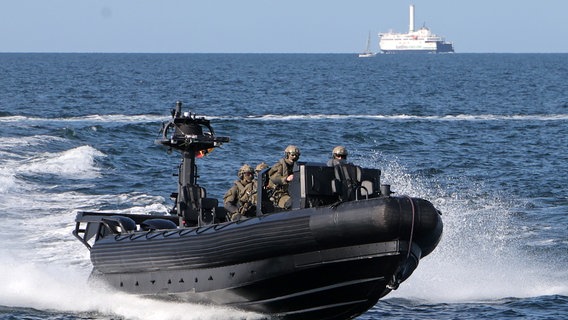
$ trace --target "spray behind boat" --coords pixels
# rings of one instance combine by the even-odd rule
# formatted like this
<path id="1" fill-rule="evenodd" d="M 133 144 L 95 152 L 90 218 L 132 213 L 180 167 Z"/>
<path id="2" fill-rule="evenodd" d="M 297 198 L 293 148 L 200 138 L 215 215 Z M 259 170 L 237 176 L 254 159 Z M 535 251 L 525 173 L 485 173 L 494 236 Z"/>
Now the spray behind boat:
<path id="1" fill-rule="evenodd" d="M 163 137 L 156 142 L 173 149 L 179 150 L 182 155 L 182 161 L 179 167 L 179 180 L 177 193 L 173 193 L 171 197 L 175 199 L 175 206 L 170 213 L 180 216 L 180 226 L 188 226 L 201 225 L 213 222 L 219 208 L 217 199 L 207 198 L 205 189 L 199 186 L 197 182 L 198 176 L 195 160 L 206 155 L 214 149 L 229 141 L 229 137 L 216 137 L 210 122 L 203 117 L 198 117 L 190 112 L 182 112 L 182 104 L 179 100 L 172 112 L 172 119 L 163 125 L 161 132 Z"/>

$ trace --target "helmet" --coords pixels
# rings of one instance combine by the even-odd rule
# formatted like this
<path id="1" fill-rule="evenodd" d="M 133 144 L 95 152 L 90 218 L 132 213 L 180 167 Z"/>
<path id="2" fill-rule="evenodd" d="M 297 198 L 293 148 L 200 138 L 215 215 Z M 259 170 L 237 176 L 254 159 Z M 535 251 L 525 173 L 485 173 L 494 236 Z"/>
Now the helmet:
<path id="1" fill-rule="evenodd" d="M 297 154 L 298 156 L 300 155 L 300 151 L 298 147 L 293 145 L 288 145 L 285 150 L 285 154 L 286 156 L 290 154 Z"/>
<path id="2" fill-rule="evenodd" d="M 268 168 L 268 165 L 264 162 L 262 162 L 256 166 L 255 171 L 258 172 L 262 171 L 264 169 Z"/>
<path id="3" fill-rule="evenodd" d="M 346 148 L 343 146 L 337 146 L 333 149 L 332 154 L 333 155 L 338 156 L 342 156 L 347 157 L 348 153 Z"/>
<path id="4" fill-rule="evenodd" d="M 244 174 L 248 172 L 249 173 L 254 174 L 254 170 L 248 164 L 244 164 L 239 170 L 237 176 L 241 179 L 243 178 Z"/>

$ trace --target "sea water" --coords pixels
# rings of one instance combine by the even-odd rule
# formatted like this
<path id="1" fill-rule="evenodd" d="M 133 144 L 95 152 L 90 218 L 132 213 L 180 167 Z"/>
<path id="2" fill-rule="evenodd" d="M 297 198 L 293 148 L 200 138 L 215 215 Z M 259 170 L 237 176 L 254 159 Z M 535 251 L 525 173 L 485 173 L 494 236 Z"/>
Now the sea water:
<path id="1" fill-rule="evenodd" d="M 77 210 L 110 210 L 127 213 L 165 213 L 173 206 L 169 194 L 176 191 L 176 173 L 180 157 L 154 143 L 177 100 L 184 102 L 184 110 L 210 118 L 217 135 L 231 137 L 231 141 L 199 161 L 199 184 L 207 188 L 208 196 L 220 198 L 236 178 L 236 173 L 241 164 L 276 163 L 289 143 L 301 148 L 301 161 L 326 162 L 334 146 L 346 145 L 352 163 L 382 169 L 382 181 L 391 185 L 396 194 L 423 197 L 433 202 L 443 213 L 444 235 L 437 249 L 423 260 L 410 278 L 359 319 L 445 319 L 514 318 L 557 319 L 568 315 L 568 54 L 496 54 L 382 55 L 369 59 L 358 59 L 356 55 L 336 54 L 24 54 L 0 54 L 0 306 L 0 319 L 259 319 L 263 316 L 219 307 L 151 300 L 86 284 L 91 267 L 87 249 L 71 235 Z"/>

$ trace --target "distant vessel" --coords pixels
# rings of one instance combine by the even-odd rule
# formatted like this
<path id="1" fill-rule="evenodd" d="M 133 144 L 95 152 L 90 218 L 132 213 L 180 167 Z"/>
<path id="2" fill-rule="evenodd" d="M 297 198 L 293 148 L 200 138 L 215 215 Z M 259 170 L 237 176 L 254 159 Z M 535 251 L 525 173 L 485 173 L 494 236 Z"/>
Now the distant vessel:
<path id="1" fill-rule="evenodd" d="M 391 31 L 387 33 L 379 33 L 379 46 L 382 53 L 443 53 L 454 52 L 453 45 L 451 42 L 446 42 L 444 38 L 433 33 L 425 26 L 416 31 L 414 27 L 414 5 L 410 5 L 410 14 L 409 33 L 395 33 Z"/>
<path id="2" fill-rule="evenodd" d="M 361 58 L 372 57 L 376 55 L 376 53 L 373 53 L 370 48 L 371 40 L 371 34 L 369 31 L 369 33 L 366 45 L 366 50 L 362 53 L 361 53 L 357 56 Z"/>

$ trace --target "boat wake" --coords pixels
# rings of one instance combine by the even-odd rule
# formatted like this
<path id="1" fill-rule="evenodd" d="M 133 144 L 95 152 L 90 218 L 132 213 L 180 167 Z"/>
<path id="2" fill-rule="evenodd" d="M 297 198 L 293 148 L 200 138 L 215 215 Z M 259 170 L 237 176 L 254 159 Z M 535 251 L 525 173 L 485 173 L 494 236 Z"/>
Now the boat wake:
<path id="1" fill-rule="evenodd" d="M 13 314 L 28 314 L 30 309 L 41 319 L 52 310 L 67 314 L 71 317 L 85 318 L 170 319 L 190 320 L 199 319 L 261 319 L 259 315 L 218 307 L 153 300 L 113 291 L 102 286 L 85 286 L 92 268 L 87 251 L 69 232 L 73 227 L 77 208 L 93 208 L 102 203 L 130 203 L 128 208 L 115 211 L 131 213 L 148 213 L 167 210 L 162 203 L 164 198 L 135 193 L 127 194 L 90 195 L 75 191 L 57 191 L 56 181 L 70 179 L 88 181 L 100 177 L 100 169 L 94 159 L 106 156 L 90 146 L 82 146 L 60 152 L 30 153 L 26 151 L 14 151 L 21 145 L 32 146 L 51 141 L 59 141 L 57 137 L 41 136 L 32 136 L 20 138 L 1 138 L 0 151 L 4 156 L 0 160 L 0 218 L 4 229 L 0 237 L 0 284 L 0 309 L 9 311 Z M 22 201 L 23 194 L 34 201 Z"/>
<path id="2" fill-rule="evenodd" d="M 199 319 L 205 320 L 216 319 L 261 319 L 261 316 L 253 313 L 247 313 L 222 307 L 211 307 L 202 305 L 154 300 L 113 291 L 102 286 L 87 286 L 83 285 L 88 276 L 88 270 L 75 266 L 54 265 L 42 262 L 23 262 L 19 257 L 1 251 L 3 270 L 0 274 L 0 280 L 3 284 L 0 288 L 0 305 L 11 308 L 29 308 L 48 311 L 55 310 L 73 315 L 89 314 L 89 319 L 105 317 L 147 320 L 164 319 L 194 320 Z"/>

